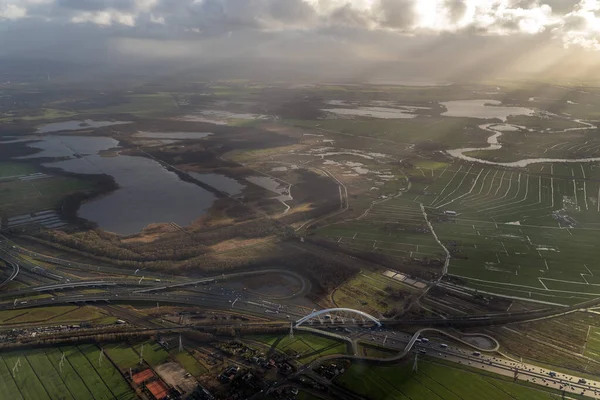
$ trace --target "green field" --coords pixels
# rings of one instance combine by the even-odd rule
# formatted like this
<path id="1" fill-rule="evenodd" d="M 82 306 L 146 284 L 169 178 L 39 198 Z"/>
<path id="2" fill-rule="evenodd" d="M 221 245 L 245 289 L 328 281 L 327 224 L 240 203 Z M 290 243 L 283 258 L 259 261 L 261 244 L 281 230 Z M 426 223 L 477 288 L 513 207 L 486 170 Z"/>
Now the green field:
<path id="1" fill-rule="evenodd" d="M 30 174 L 36 172 L 35 167 L 29 164 L 22 163 L 4 162 L 0 162 L 0 178 L 4 178 L 25 175 Z"/>
<path id="2" fill-rule="evenodd" d="M 184 367 L 184 369 L 194 376 L 198 376 L 208 372 L 207 368 L 186 351 L 180 352 L 174 350 L 169 354 L 157 343 L 153 341 L 143 342 L 144 346 L 143 351 L 144 360 L 153 367 L 155 367 L 167 361 L 171 357 Z M 141 343 L 132 346 L 125 343 L 110 343 L 103 347 L 109 358 L 122 370 L 126 371 L 130 368 L 134 368 L 138 366 L 140 361 Z"/>
<path id="3" fill-rule="evenodd" d="M 148 341 L 143 343 L 143 359 L 150 365 L 154 367 L 163 363 L 168 359 L 169 355 L 157 342 L 153 341 Z M 142 350 L 142 344 L 134 346 L 134 348 L 137 353 L 140 354 Z"/>
<path id="4" fill-rule="evenodd" d="M 402 309 L 409 294 L 416 290 L 410 286 L 384 276 L 381 271 L 375 272 L 365 272 L 361 271 L 352 278 L 345 282 L 336 289 L 332 296 L 334 301 L 337 306 L 342 307 L 357 308 L 371 314 L 376 315 L 394 309 Z M 398 293 L 403 294 L 398 297 Z M 397 297 L 392 296 L 396 294 Z"/>
<path id="5" fill-rule="evenodd" d="M 490 292 L 509 292 L 514 295 L 561 303 L 577 303 L 600 294 L 600 272 L 594 261 L 599 254 L 596 244 L 600 238 L 600 232 L 597 228 L 600 220 L 600 170 L 593 165 L 542 164 L 532 166 L 525 171 L 505 170 L 475 166 L 452 166 L 438 177 L 417 200 L 427 205 L 429 214 L 438 215 L 449 209 L 458 212 L 459 216 L 450 223 L 441 221 L 433 225 L 442 242 L 452 243 L 455 254 L 450 265 L 449 273 L 463 279 L 473 287 Z"/>
<path id="6" fill-rule="evenodd" d="M 313 395 L 310 393 L 303 391 L 299 391 L 296 397 L 297 400 L 319 400 L 322 398 Z"/>
<path id="7" fill-rule="evenodd" d="M 126 96 L 126 102 L 118 105 L 106 107 L 99 109 L 87 110 L 81 113 L 111 114 L 131 114 L 142 117 L 147 117 L 157 113 L 166 112 L 170 112 L 177 109 L 177 105 L 169 93 L 157 93 L 155 94 L 134 94 Z"/>
<path id="8" fill-rule="evenodd" d="M 187 371 L 194 376 L 198 376 L 207 373 L 208 369 L 198 361 L 189 353 L 185 351 L 181 352 L 175 351 L 171 354 L 185 369 Z"/>
<path id="9" fill-rule="evenodd" d="M 100 309 L 92 306 L 56 306 L 52 307 L 43 307 L 30 309 L 10 310 L 0 312 L 0 323 L 5 325 L 30 323 L 32 324 L 43 323 L 52 324 L 73 323 L 88 322 L 96 324 L 107 324 L 114 323 L 115 318 L 108 315 Z"/>
<path id="10" fill-rule="evenodd" d="M 127 344 L 123 343 L 111 343 L 104 346 L 105 351 L 110 358 L 119 368 L 127 370 L 127 369 L 132 368 L 139 364 L 140 358 L 138 353 L 131 347 Z"/>
<path id="11" fill-rule="evenodd" d="M 422 203 L 440 240 L 451 252 L 449 274 L 458 279 L 463 285 L 479 291 L 563 304 L 575 304 L 600 295 L 600 270 L 596 262 L 600 253 L 597 244 L 600 240 L 600 168 L 594 164 L 535 164 L 525 169 L 508 169 L 468 164 L 425 164 L 407 172 L 413 181 L 410 191 L 399 197 L 378 202 L 361 218 L 323 227 L 316 233 L 351 249 L 384 254 L 405 265 L 425 259 L 437 259 L 443 262 L 445 254 L 428 229 L 420 208 Z M 459 216 L 449 218 L 444 215 L 447 210 L 455 211 Z"/>
<path id="12" fill-rule="evenodd" d="M 71 111 L 49 108 L 42 108 L 39 114 L 33 115 L 28 115 L 17 117 L 16 119 L 28 121 L 32 121 L 49 119 L 66 118 L 77 114 Z M 4 122 L 12 121 L 16 117 L 5 117 L 0 119 L 0 121 Z"/>
<path id="13" fill-rule="evenodd" d="M 0 353 L 0 386 L 3 398 L 10 399 L 36 400 L 41 399 L 59 400 L 100 399 L 113 399 L 132 400 L 137 398 L 130 386 L 113 365 L 106 359 L 99 363 L 100 350 L 95 345 L 83 345 L 66 347 L 13 351 Z M 11 371 L 18 364 L 14 377 Z M 66 355 L 61 367 L 62 354 Z"/>
<path id="14" fill-rule="evenodd" d="M 346 354 L 347 348 L 345 343 L 329 338 L 304 332 L 295 332 L 293 338 L 290 338 L 289 335 L 265 335 L 249 336 L 248 339 L 260 342 L 270 347 L 271 350 L 276 350 L 298 356 L 298 360 L 304 363 L 308 363 L 321 356 L 335 354 Z"/>
<path id="15" fill-rule="evenodd" d="M 515 383 L 510 379 L 498 376 L 484 375 L 469 371 L 427 361 L 419 361 L 418 373 L 412 373 L 410 365 L 401 367 L 378 367 L 355 363 L 339 378 L 334 382 L 341 386 L 369 399 L 377 400 L 381 399 L 398 400 L 416 399 L 473 400 L 487 399 L 494 400 L 516 399 L 521 400 L 538 400 L 560 399 L 560 395 L 547 391 L 540 390 Z"/>
<path id="16" fill-rule="evenodd" d="M 590 326 L 584 353 L 585 356 L 592 358 L 596 360 L 600 361 L 600 327 L 592 327 Z"/>
<path id="17" fill-rule="evenodd" d="M 31 180 L 14 180 L 0 181 L 0 209 L 8 216 L 18 215 L 55 208 L 66 195 L 79 191 L 86 191 L 91 189 L 92 185 L 84 180 L 67 177 L 49 176 L 41 179 Z M 2 171 L 2 174 L 7 175 L 12 174 L 14 170 L 9 166 Z M 17 171 L 28 173 L 35 172 L 25 167 L 18 167 Z"/>

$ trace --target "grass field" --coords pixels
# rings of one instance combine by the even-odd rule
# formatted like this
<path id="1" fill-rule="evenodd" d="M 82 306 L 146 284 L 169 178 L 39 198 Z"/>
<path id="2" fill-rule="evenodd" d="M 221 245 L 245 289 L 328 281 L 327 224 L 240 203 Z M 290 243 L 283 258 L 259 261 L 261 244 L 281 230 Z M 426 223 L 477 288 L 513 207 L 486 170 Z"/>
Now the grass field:
<path id="1" fill-rule="evenodd" d="M 380 399 L 399 400 L 411 399 L 476 400 L 484 399 L 495 400 L 515 399 L 522 400 L 538 400 L 561 399 L 559 395 L 547 391 L 539 390 L 514 383 L 510 380 L 500 377 L 485 375 L 427 361 L 419 361 L 418 373 L 412 373 L 410 365 L 401 367 L 384 367 L 368 366 L 356 363 L 351 366 L 346 373 L 336 380 L 336 383 L 366 398 L 376 400 Z"/>
<path id="2" fill-rule="evenodd" d="M 0 386 L 2 390 L 2 398 L 11 399 L 35 400 L 42 399 L 58 400 L 101 399 L 113 399 L 132 400 L 137 398 L 127 382 L 113 365 L 106 359 L 99 364 L 100 349 L 93 345 L 67 347 L 12 351 L 0 353 Z M 15 365 L 21 365 L 16 368 L 13 377 L 12 371 Z M 66 357 L 61 366 L 62 353 Z"/>
<path id="3" fill-rule="evenodd" d="M 91 184 L 81 179 L 66 177 L 49 176 L 41 179 L 29 180 L 9 180 L 0 182 L 0 209 L 8 216 L 19 215 L 49 209 L 55 208 L 66 195 L 79 191 L 91 190 Z M 15 171 L 11 166 L 0 169 L 3 174 L 8 176 Z M 16 171 L 28 173 L 35 172 L 28 168 L 19 166 Z"/>
<path id="4" fill-rule="evenodd" d="M 43 108 L 38 115 L 28 115 L 16 118 L 21 120 L 30 121 L 43 120 L 47 119 L 66 118 L 77 114 L 71 111 L 49 108 Z M 5 122 L 12 121 L 15 117 L 5 117 L 0 119 L 0 121 Z"/>
<path id="5" fill-rule="evenodd" d="M 353 249 L 367 251 L 375 251 L 393 258 L 403 259 L 410 258 L 443 257 L 443 252 L 432 236 L 426 229 L 426 223 L 418 204 L 401 198 L 396 198 L 375 204 L 365 215 L 342 224 L 336 224 L 324 227 L 318 230 L 319 235 L 326 236 Z"/>
<path id="6" fill-rule="evenodd" d="M 594 327 L 590 326 L 584 353 L 586 356 L 594 359 L 600 362 L 600 327 Z"/>
<path id="7" fill-rule="evenodd" d="M 293 120 L 285 121 L 290 125 L 307 128 L 317 128 L 332 132 L 338 132 L 346 134 L 371 137 L 409 146 L 418 142 L 432 141 L 448 148 L 478 145 L 485 146 L 488 134 L 476 128 L 477 120 L 466 118 L 450 118 L 437 116 L 432 118 L 398 119 L 335 119 L 310 121 L 306 120 Z M 472 129 L 474 134 L 466 135 L 465 129 Z"/>
<path id="8" fill-rule="evenodd" d="M 380 253 L 396 259 L 402 265 L 425 259 L 444 260 L 445 254 L 428 229 L 420 208 L 422 203 L 439 239 L 451 252 L 449 273 L 471 289 L 490 293 L 563 304 L 575 304 L 600 295 L 600 269 L 595 262 L 600 254 L 597 244 L 600 240 L 600 168 L 594 164 L 533 164 L 527 168 L 509 169 L 472 164 L 421 162 L 406 172 L 412 179 L 411 189 L 399 197 L 377 201 L 359 218 L 323 227 L 316 233 L 351 249 Z M 443 214 L 449 210 L 457 212 L 457 217 L 448 217 Z"/>
<path id="9" fill-rule="evenodd" d="M 346 344 L 342 342 L 329 338 L 304 332 L 296 332 L 293 338 L 290 338 L 289 335 L 260 335 L 248 337 L 248 339 L 263 343 L 271 348 L 271 350 L 276 350 L 298 356 L 298 360 L 304 363 L 308 363 L 321 356 L 333 354 L 345 354 L 347 350 Z"/>
<path id="10" fill-rule="evenodd" d="M 177 105 L 169 93 L 157 93 L 155 94 L 136 94 L 128 95 L 125 103 L 100 109 L 86 110 L 85 113 L 120 114 L 131 114 L 142 117 L 150 116 L 153 114 L 164 112 L 169 112 L 177 109 Z"/>
<path id="11" fill-rule="evenodd" d="M 446 210 L 456 211 L 460 215 L 450 221 L 440 218 L 434 225 L 436 232 L 442 241 L 451 245 L 454 255 L 450 265 L 450 273 L 462 278 L 472 286 L 484 291 L 497 292 L 507 291 L 518 296 L 565 303 L 577 303 L 600 293 L 600 270 L 594 265 L 598 252 L 595 245 L 600 237 L 598 226 L 600 219 L 600 170 L 593 165 L 542 164 L 532 166 L 526 170 L 506 170 L 475 166 L 452 165 L 443 171 L 415 200 L 428 205 L 428 212 L 436 217 Z"/>
<path id="12" fill-rule="evenodd" d="M 319 400 L 322 398 L 313 395 L 310 393 L 303 391 L 299 391 L 296 397 L 297 400 Z"/>
<path id="13" fill-rule="evenodd" d="M 415 290 L 409 286 L 387 277 L 380 272 L 361 272 L 351 279 L 345 282 L 334 291 L 332 298 L 337 306 L 359 309 L 373 315 L 377 315 L 393 309 L 402 309 L 406 301 L 407 295 Z M 398 292 L 403 294 L 397 297 Z"/>
<path id="14" fill-rule="evenodd" d="M 510 355 L 520 357 L 549 365 L 549 369 L 564 369 L 597 376 L 600 372 L 600 358 L 592 353 L 599 353 L 595 334 L 600 328 L 600 315 L 593 314 L 588 312 L 575 312 L 558 318 L 554 318 L 516 324 L 511 324 L 510 329 L 503 327 L 494 327 L 489 329 L 501 345 L 503 352 Z M 589 357 L 597 362 L 592 361 L 582 356 Z"/>
<path id="15" fill-rule="evenodd" d="M 143 342 L 144 346 L 143 352 L 144 360 L 153 367 L 155 367 L 167 361 L 170 356 L 185 368 L 188 372 L 194 376 L 198 376 L 204 374 L 208 371 L 206 367 L 198 361 L 189 353 L 185 351 L 181 352 L 174 350 L 169 354 L 157 343 L 153 341 Z M 111 343 L 104 346 L 105 352 L 116 365 L 122 370 L 126 371 L 130 368 L 134 368 L 139 365 L 141 348 L 141 343 L 133 346 L 125 343 Z"/>
<path id="16" fill-rule="evenodd" d="M 44 307 L 29 309 L 2 311 L 0 313 L 0 323 L 5 325 L 16 324 L 37 323 L 54 324 L 73 323 L 88 322 L 96 324 L 109 324 L 114 322 L 115 318 L 108 315 L 100 309 L 92 306 L 85 306 L 81 307 L 75 306 L 57 306 L 53 307 Z"/>
<path id="17" fill-rule="evenodd" d="M 371 346 L 366 344 L 361 343 L 358 350 L 359 354 L 370 357 L 385 358 L 390 358 L 398 354 L 398 351 L 394 351 L 380 347 L 375 346 Z"/>
<path id="18" fill-rule="evenodd" d="M 30 174 L 36 172 L 35 167 L 29 164 L 24 163 L 2 162 L 0 164 L 0 178 L 4 178 L 25 175 Z"/>
<path id="19" fill-rule="evenodd" d="M 174 351 L 172 355 L 186 370 L 188 372 L 194 376 L 198 376 L 207 373 L 208 369 L 202 364 L 198 361 L 189 353 L 185 351 L 180 352 Z"/>
<path id="20" fill-rule="evenodd" d="M 147 363 L 153 367 L 165 362 L 168 359 L 169 355 L 157 342 L 153 341 L 148 341 L 143 343 L 143 358 Z M 134 346 L 134 348 L 137 353 L 140 354 L 142 350 L 142 344 Z"/>
<path id="21" fill-rule="evenodd" d="M 104 346 L 105 351 L 113 362 L 120 368 L 126 370 L 134 367 L 139 364 L 140 358 L 138 353 L 131 347 L 125 343 L 111 343 Z"/>

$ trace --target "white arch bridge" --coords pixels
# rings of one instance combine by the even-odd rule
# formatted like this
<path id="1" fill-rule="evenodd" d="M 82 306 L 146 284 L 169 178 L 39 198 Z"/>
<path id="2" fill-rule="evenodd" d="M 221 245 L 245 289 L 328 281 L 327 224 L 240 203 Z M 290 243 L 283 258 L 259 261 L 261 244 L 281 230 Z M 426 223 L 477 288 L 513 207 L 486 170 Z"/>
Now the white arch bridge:
<path id="1" fill-rule="evenodd" d="M 371 315 L 362 311 L 348 308 L 330 308 L 317 311 L 314 311 L 308 315 L 296 321 L 294 327 L 298 327 L 307 321 L 310 325 L 316 320 L 321 323 L 325 321 L 335 322 L 336 320 L 343 323 L 349 322 L 356 323 L 362 323 L 366 320 L 370 320 L 378 326 L 382 325 L 378 319 Z"/>

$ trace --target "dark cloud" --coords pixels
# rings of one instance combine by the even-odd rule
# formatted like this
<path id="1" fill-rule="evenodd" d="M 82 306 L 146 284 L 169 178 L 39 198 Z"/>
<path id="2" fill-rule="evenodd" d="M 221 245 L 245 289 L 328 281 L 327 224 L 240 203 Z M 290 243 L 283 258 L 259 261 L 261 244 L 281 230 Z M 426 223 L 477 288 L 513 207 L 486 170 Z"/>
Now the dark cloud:
<path id="1" fill-rule="evenodd" d="M 108 9 L 113 9 L 121 11 L 135 11 L 137 2 L 134 0 L 57 0 L 54 7 L 59 8 L 64 8 L 73 10 L 92 11 L 100 11 Z"/>
<path id="2" fill-rule="evenodd" d="M 585 20 L 574 12 L 555 25 L 543 20 L 540 25 L 553 33 L 522 34 L 522 21 L 536 25 L 532 19 L 545 16 L 541 4 L 548 4 L 556 14 L 566 15 L 577 4 L 577 0 L 511 0 L 503 2 L 506 7 L 485 12 L 484 25 L 474 21 L 465 26 L 431 27 L 420 25 L 414 6 L 418 0 L 374 0 L 370 9 L 362 8 L 356 0 L 322 0 L 310 3 L 304 0 L 136 0 L 58 0 L 43 2 L 28 0 L 6 0 L 15 4 L 26 6 L 30 17 L 0 22 L 0 56 L 73 60 L 84 63 L 100 65 L 142 64 L 154 61 L 163 65 L 184 65 L 194 68 L 209 65 L 217 71 L 226 65 L 256 66 L 260 63 L 278 65 L 291 71 L 307 70 L 334 76 L 337 69 L 346 76 L 370 77 L 375 75 L 418 74 L 456 78 L 468 71 L 467 77 L 531 67 L 536 63 L 519 61 L 522 56 L 542 47 L 549 47 L 548 54 L 571 54 L 562 49 L 563 43 L 585 45 L 575 34 L 585 26 Z M 465 0 L 443 0 L 440 5 L 448 16 L 450 25 L 463 19 L 466 9 Z"/>
<path id="3" fill-rule="evenodd" d="M 451 23 L 455 23 L 462 19 L 467 9 L 466 5 L 463 0 L 444 0 L 443 5 L 448 11 L 449 16 Z"/>
<path id="4" fill-rule="evenodd" d="M 581 0 L 512 0 L 510 4 L 511 8 L 516 8 L 529 9 L 538 7 L 544 4 L 550 6 L 554 14 L 563 15 L 571 12 L 580 1 Z"/>
<path id="5" fill-rule="evenodd" d="M 329 25 L 335 26 L 350 27 L 360 27 L 367 28 L 372 21 L 372 20 L 356 9 L 352 8 L 350 4 L 345 5 L 336 9 L 326 18 Z"/>
<path id="6" fill-rule="evenodd" d="M 544 0 L 540 3 L 549 5 L 552 9 L 553 13 L 560 15 L 564 15 L 572 11 L 575 7 L 581 0 Z"/>
<path id="7" fill-rule="evenodd" d="M 411 0 L 379 0 L 377 7 L 381 13 L 381 18 L 380 23 L 385 27 L 405 29 L 410 27 L 415 22 L 415 16 L 414 7 L 415 1 Z"/>

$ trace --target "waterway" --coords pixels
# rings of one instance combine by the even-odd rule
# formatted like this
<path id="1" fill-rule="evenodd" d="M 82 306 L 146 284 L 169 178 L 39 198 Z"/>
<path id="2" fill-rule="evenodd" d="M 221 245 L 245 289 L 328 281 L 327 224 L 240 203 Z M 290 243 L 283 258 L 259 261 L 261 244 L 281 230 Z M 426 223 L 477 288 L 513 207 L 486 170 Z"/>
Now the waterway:
<path id="1" fill-rule="evenodd" d="M 464 154 L 475 151 L 490 151 L 502 149 L 502 145 L 499 141 L 499 139 L 505 131 L 516 131 L 519 127 L 514 125 L 506 124 L 485 124 L 478 127 L 493 134 L 487 138 L 488 145 L 487 147 L 473 148 L 461 148 L 446 151 L 450 156 L 470 162 L 507 167 L 526 167 L 529 165 L 539 163 L 573 163 L 596 162 L 600 162 L 600 157 L 568 159 L 544 158 L 535 158 L 525 159 L 513 162 L 498 162 L 480 159 L 475 157 L 468 156 Z M 592 129 L 596 128 L 593 124 L 577 120 L 575 121 L 585 125 L 579 128 L 568 128 L 559 132 L 578 130 Z"/>

